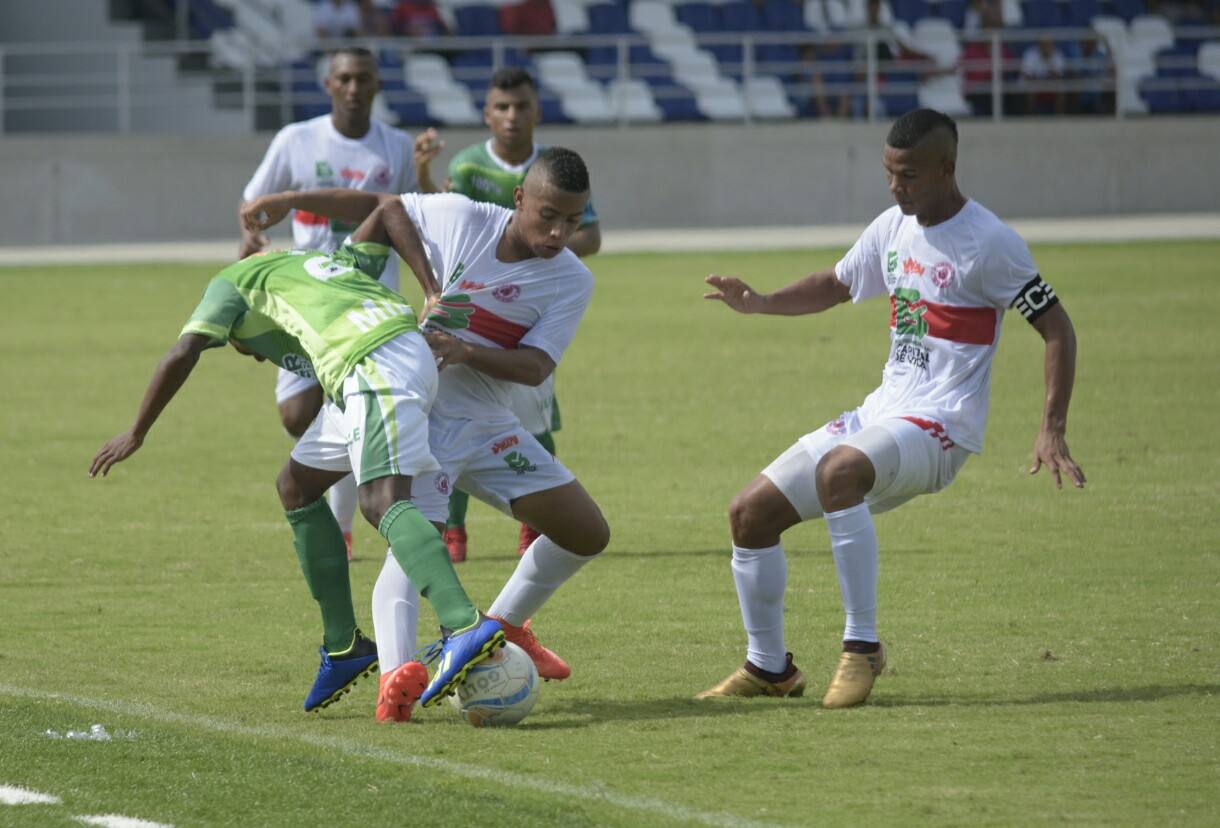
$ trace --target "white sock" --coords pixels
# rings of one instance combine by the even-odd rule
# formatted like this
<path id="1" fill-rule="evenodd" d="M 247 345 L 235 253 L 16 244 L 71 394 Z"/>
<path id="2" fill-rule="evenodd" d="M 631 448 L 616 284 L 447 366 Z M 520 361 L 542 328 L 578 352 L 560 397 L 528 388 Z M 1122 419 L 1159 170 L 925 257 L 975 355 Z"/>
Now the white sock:
<path id="1" fill-rule="evenodd" d="M 867 504 L 863 503 L 854 507 L 825 515 L 846 612 L 845 640 L 878 642 L 877 621 L 879 559 L 878 539 L 875 524 Z"/>
<path id="2" fill-rule="evenodd" d="M 540 536 L 529 548 L 523 556 L 511 577 L 486 613 L 502 619 L 514 626 L 520 626 L 542 608 L 558 588 L 568 581 L 581 568 L 596 556 L 581 556 L 565 550 L 545 536 Z"/>
<path id="3" fill-rule="evenodd" d="M 768 548 L 750 549 L 733 546 L 732 570 L 748 640 L 747 658 L 754 665 L 765 671 L 778 673 L 783 671 L 787 665 L 783 625 L 784 594 L 786 589 L 788 568 L 782 543 Z"/>
<path id="4" fill-rule="evenodd" d="M 407 576 L 391 552 L 387 550 L 386 559 L 373 591 L 372 600 L 372 615 L 381 673 L 385 674 L 412 660 L 416 650 L 420 599 L 419 592 Z"/>
<path id="5" fill-rule="evenodd" d="M 355 481 L 354 475 L 349 474 L 329 489 L 328 496 L 330 506 L 342 531 L 347 534 L 352 533 L 354 520 L 358 505 L 357 485 Z"/>

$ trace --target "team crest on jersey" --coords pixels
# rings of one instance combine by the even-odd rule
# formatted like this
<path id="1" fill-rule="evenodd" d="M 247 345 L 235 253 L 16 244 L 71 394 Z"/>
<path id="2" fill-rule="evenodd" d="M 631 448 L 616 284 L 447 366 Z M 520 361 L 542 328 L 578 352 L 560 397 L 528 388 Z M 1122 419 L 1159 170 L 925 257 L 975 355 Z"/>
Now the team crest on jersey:
<path id="1" fill-rule="evenodd" d="M 937 264 L 933 266 L 931 280 L 936 287 L 943 289 L 949 287 L 953 282 L 956 275 L 956 271 L 955 267 L 952 263 L 945 261 Z"/>
<path id="2" fill-rule="evenodd" d="M 323 160 L 316 161 L 315 170 L 315 174 L 318 179 L 329 179 L 334 177 L 334 170 L 327 161 Z"/>
<path id="3" fill-rule="evenodd" d="M 382 165 L 378 165 L 374 170 L 372 174 L 372 179 L 378 186 L 386 186 L 390 181 L 392 176 L 392 172 L 388 166 Z"/>
<path id="4" fill-rule="evenodd" d="M 506 303 L 514 302 L 520 297 L 521 289 L 518 285 L 513 284 L 496 287 L 492 292 L 493 297 L 499 301 Z"/>
<path id="5" fill-rule="evenodd" d="M 456 294 L 443 297 L 429 312 L 427 320 L 447 329 L 461 329 L 470 327 L 470 318 L 475 309 L 470 296 L 466 294 Z"/>
<path id="6" fill-rule="evenodd" d="M 285 370 L 303 377 L 311 379 L 316 379 L 316 375 L 311 362 L 308 358 L 298 354 L 287 354 L 283 357 L 282 366 Z"/>
<path id="7" fill-rule="evenodd" d="M 839 418 L 827 424 L 826 429 L 827 432 L 833 435 L 842 435 L 846 433 L 847 429 L 845 419 Z"/>
<path id="8" fill-rule="evenodd" d="M 434 484 L 437 491 L 444 496 L 449 496 L 451 492 L 451 484 L 449 476 L 445 471 L 441 470 L 435 475 Z"/>

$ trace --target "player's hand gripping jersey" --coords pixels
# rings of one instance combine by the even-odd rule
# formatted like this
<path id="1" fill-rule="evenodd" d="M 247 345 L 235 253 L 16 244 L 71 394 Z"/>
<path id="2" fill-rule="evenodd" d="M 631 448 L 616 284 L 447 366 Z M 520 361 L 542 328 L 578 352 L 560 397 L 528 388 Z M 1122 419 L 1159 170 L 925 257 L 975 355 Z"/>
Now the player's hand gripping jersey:
<path id="1" fill-rule="evenodd" d="M 1005 309 L 1016 306 L 1030 322 L 1058 301 L 1042 279 L 1026 243 L 987 209 L 971 199 L 952 219 L 926 229 L 896 206 L 879 215 L 836 267 L 836 275 L 850 288 L 854 302 L 888 293 L 891 299 L 891 347 L 881 386 L 868 396 L 858 412 L 865 423 L 896 416 L 926 417 L 943 425 L 951 439 L 971 452 L 981 452 L 989 411 L 991 367 L 998 346 Z"/>
<path id="2" fill-rule="evenodd" d="M 342 406 L 341 386 L 358 362 L 382 344 L 402 334 L 418 330 L 416 315 L 403 298 L 376 280 L 391 250 L 386 245 L 367 243 L 345 244 L 335 254 L 312 250 L 275 251 L 256 254 L 227 267 L 208 284 L 202 300 L 181 333 L 203 334 L 213 339 L 213 348 L 234 340 L 251 351 L 292 372 L 317 379 L 330 398 Z"/>
<path id="3" fill-rule="evenodd" d="M 568 249 L 551 259 L 533 258 L 513 263 L 500 262 L 495 252 L 513 211 L 490 204 L 474 202 L 458 194 L 429 195 L 406 194 L 401 197 L 427 248 L 434 271 L 443 284 L 442 298 L 426 319 L 424 328 L 442 330 L 469 343 L 506 350 L 526 346 L 543 349 L 557 365 L 574 337 L 593 293 L 593 273 Z M 456 364 L 442 371 L 439 391 L 432 412 L 440 418 L 474 420 L 490 426 L 510 427 L 517 421 L 509 406 L 511 383 Z"/>

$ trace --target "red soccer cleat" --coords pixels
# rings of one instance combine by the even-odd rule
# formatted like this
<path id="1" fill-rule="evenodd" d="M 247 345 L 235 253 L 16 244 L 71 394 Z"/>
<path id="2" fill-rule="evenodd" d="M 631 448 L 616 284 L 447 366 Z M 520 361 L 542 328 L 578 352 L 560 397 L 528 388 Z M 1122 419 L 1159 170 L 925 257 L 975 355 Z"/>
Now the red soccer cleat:
<path id="1" fill-rule="evenodd" d="M 495 618 L 502 624 L 505 634 L 506 640 L 524 649 L 536 666 L 539 676 L 545 680 L 555 680 L 560 681 L 568 678 L 571 674 L 571 669 L 565 661 L 540 643 L 531 629 L 531 621 L 527 620 L 523 626 L 517 627 L 500 618 Z"/>
<path id="2" fill-rule="evenodd" d="M 412 716 L 413 708 L 425 689 L 429 679 L 426 667 L 418 661 L 411 661 L 388 673 L 381 674 L 380 689 L 376 710 L 376 720 L 383 722 L 409 722 Z"/>

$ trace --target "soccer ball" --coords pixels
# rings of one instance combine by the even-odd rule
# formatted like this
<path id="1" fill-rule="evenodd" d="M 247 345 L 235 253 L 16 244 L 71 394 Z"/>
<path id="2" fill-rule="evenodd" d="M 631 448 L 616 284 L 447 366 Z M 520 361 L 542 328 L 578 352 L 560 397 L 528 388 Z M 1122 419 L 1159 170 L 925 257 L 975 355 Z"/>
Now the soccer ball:
<path id="1" fill-rule="evenodd" d="M 449 697 L 451 703 L 465 721 L 476 727 L 514 725 L 520 722 L 531 712 L 538 698 L 539 678 L 534 662 L 523 649 L 513 643 L 507 643 L 490 657 L 471 668 L 464 682 L 459 686 L 455 695 Z"/>

